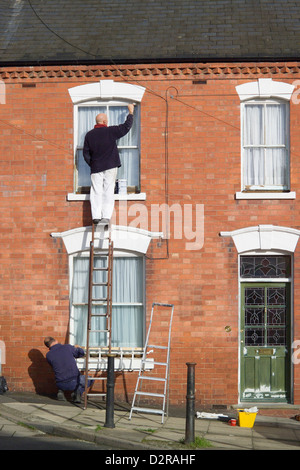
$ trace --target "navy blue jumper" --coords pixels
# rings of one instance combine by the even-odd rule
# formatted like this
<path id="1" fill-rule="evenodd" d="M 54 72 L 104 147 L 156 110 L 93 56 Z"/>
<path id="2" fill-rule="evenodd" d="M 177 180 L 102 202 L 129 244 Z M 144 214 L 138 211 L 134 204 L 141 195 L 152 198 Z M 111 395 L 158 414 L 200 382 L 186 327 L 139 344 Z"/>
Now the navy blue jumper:
<path id="1" fill-rule="evenodd" d="M 63 345 L 59 343 L 50 347 L 50 349 L 46 355 L 46 358 L 49 364 L 52 366 L 55 376 L 56 383 L 59 389 L 66 390 L 72 390 L 72 386 L 77 383 L 79 379 L 80 373 L 77 366 L 75 358 L 79 358 L 85 355 L 84 350 L 78 347 L 77 348 L 69 344 Z M 73 389 L 77 388 L 75 386 Z M 71 388 L 68 388 L 69 385 Z"/>
<path id="2" fill-rule="evenodd" d="M 116 141 L 127 134 L 131 129 L 133 122 L 133 115 L 128 113 L 126 120 L 123 124 L 111 126 L 100 125 L 96 125 L 94 129 L 90 130 L 85 137 L 83 151 L 83 155 L 86 162 L 91 167 L 91 173 L 97 173 L 114 168 L 120 167 L 121 163 Z"/>

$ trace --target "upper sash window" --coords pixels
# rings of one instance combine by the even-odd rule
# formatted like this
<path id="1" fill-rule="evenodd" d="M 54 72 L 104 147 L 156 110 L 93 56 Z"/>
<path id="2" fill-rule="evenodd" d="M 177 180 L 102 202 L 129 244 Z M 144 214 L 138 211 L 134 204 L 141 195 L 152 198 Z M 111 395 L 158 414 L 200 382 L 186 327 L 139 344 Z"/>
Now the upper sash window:
<path id="1" fill-rule="evenodd" d="M 295 86 L 282 82 L 278 82 L 271 79 L 260 79 L 253 82 L 248 82 L 236 87 L 241 103 L 241 145 L 242 191 L 286 191 L 290 189 L 290 160 L 289 137 L 290 130 L 289 117 L 289 103 Z"/>
<path id="2" fill-rule="evenodd" d="M 83 157 L 83 149 L 84 139 L 87 132 L 94 128 L 96 115 L 100 113 L 105 113 L 108 117 L 108 125 L 118 125 L 124 123 L 128 114 L 127 104 L 123 102 L 111 102 L 105 103 L 101 102 L 95 103 L 86 103 L 82 105 L 78 105 L 77 114 L 77 135 L 75 165 L 75 180 L 76 192 L 88 192 L 91 184 L 90 173 L 90 168 L 85 161 Z M 118 170 L 117 179 L 126 179 L 127 185 L 128 192 L 137 192 L 140 188 L 140 114 L 139 105 L 136 105 L 134 111 L 134 119 L 133 126 L 128 134 L 117 141 L 121 162 L 121 166 Z"/>
<path id="3" fill-rule="evenodd" d="M 270 101 L 253 101 L 247 102 L 242 105 L 242 146 L 243 190 L 285 190 L 289 189 L 289 104 L 284 102 Z"/>
<path id="4" fill-rule="evenodd" d="M 118 170 L 118 179 L 127 179 L 127 192 L 139 192 L 140 188 L 140 105 L 145 91 L 144 87 L 127 83 L 120 82 L 116 82 L 112 80 L 100 80 L 99 82 L 91 83 L 74 87 L 69 89 L 69 94 L 74 105 L 74 133 L 75 175 L 74 180 L 75 192 L 80 193 L 88 193 L 90 188 L 90 169 L 84 160 L 82 152 L 85 134 L 90 130 L 94 128 L 96 115 L 103 112 L 108 115 L 108 125 L 117 125 L 125 122 L 128 111 L 127 105 L 130 103 L 135 103 L 134 118 L 134 123 L 129 133 L 117 142 L 122 165 Z"/>

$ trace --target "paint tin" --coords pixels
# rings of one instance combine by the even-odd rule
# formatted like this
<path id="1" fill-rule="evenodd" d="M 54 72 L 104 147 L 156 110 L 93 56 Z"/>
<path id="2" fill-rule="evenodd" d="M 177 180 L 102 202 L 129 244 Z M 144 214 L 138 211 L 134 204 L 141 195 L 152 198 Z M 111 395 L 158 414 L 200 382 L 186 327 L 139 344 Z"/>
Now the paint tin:
<path id="1" fill-rule="evenodd" d="M 118 193 L 121 194 L 127 194 L 127 180 L 125 179 L 119 179 L 118 182 Z"/>
<path id="2" fill-rule="evenodd" d="M 231 419 L 229 422 L 231 426 L 236 426 L 236 419 Z"/>

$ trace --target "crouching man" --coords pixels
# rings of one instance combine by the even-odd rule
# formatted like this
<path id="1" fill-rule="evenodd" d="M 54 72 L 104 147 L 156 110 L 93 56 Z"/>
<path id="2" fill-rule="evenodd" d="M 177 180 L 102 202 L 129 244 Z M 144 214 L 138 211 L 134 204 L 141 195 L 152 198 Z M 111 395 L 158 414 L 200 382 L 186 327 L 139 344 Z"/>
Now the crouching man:
<path id="1" fill-rule="evenodd" d="M 77 366 L 76 359 L 84 356 L 84 351 L 82 348 L 73 346 L 69 344 L 61 344 L 52 337 L 49 336 L 44 339 L 44 344 L 49 350 L 46 355 L 46 359 L 53 369 L 57 386 L 59 390 L 58 395 L 58 399 L 64 399 L 63 391 L 72 391 L 72 400 L 76 403 L 81 403 L 81 396 L 85 389 L 85 376 L 80 374 L 80 372 Z M 93 381 L 89 380 L 88 384 L 89 388 L 93 383 Z"/>

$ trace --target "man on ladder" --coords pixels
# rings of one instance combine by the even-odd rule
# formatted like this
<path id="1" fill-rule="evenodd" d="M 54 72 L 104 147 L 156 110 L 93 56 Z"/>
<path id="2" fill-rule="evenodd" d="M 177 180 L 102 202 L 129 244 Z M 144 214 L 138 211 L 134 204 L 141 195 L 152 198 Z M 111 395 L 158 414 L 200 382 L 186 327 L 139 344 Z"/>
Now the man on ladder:
<path id="1" fill-rule="evenodd" d="M 95 249 L 95 234 L 96 226 L 99 224 L 103 231 L 109 226 L 114 208 L 114 196 L 115 182 L 117 174 L 117 169 L 121 166 L 121 162 L 117 145 L 117 140 L 126 135 L 130 130 L 133 124 L 133 119 L 134 105 L 129 103 L 128 108 L 129 113 L 124 123 L 116 126 L 108 126 L 108 119 L 106 114 L 101 113 L 96 116 L 96 126 L 86 134 L 83 149 L 83 155 L 85 160 L 91 169 L 91 185 L 90 196 L 91 210 L 93 222 L 92 229 L 92 238 L 90 250 L 90 261 L 88 315 L 85 378 L 85 402 L 84 407 L 87 408 L 87 400 L 89 384 L 90 336 L 91 331 L 106 332 L 108 341 L 108 350 L 111 354 L 111 326 L 112 304 L 112 276 L 113 254 L 113 244 L 110 229 L 108 239 L 108 253 L 102 255 L 107 257 L 107 266 L 104 268 L 97 268 L 94 264 Z M 99 316 L 106 316 L 106 330 L 96 330 L 92 329 L 92 318 Z M 93 295 L 93 288 L 102 286 L 106 286 L 107 290 L 106 298 L 98 298 Z M 105 282 L 95 282 L 94 275 L 99 270 L 107 271 L 107 278 Z M 93 312 L 93 307 L 99 303 L 106 302 L 106 312 L 104 315 Z M 114 369 L 111 361 L 109 361 L 110 366 L 107 372 L 110 381 L 114 379 L 112 376 Z M 112 427 L 112 423 L 111 410 L 107 411 L 107 423 L 108 427 Z M 111 392 L 107 397 L 107 401 L 111 401 Z M 102 379 L 102 377 L 94 377 L 94 379 Z M 100 249 L 99 257 L 102 250 Z"/>
<path id="2" fill-rule="evenodd" d="M 90 200 L 93 223 L 96 224 L 100 223 L 105 225 L 109 224 L 114 208 L 114 192 L 117 170 L 121 163 L 116 141 L 127 134 L 130 130 L 133 124 L 133 119 L 134 105 L 129 103 L 128 107 L 129 113 L 124 123 L 119 125 L 112 126 L 108 126 L 108 119 L 106 114 L 101 113 L 96 116 L 96 126 L 86 134 L 83 149 L 83 155 L 85 160 L 91 169 L 91 181 Z"/>

